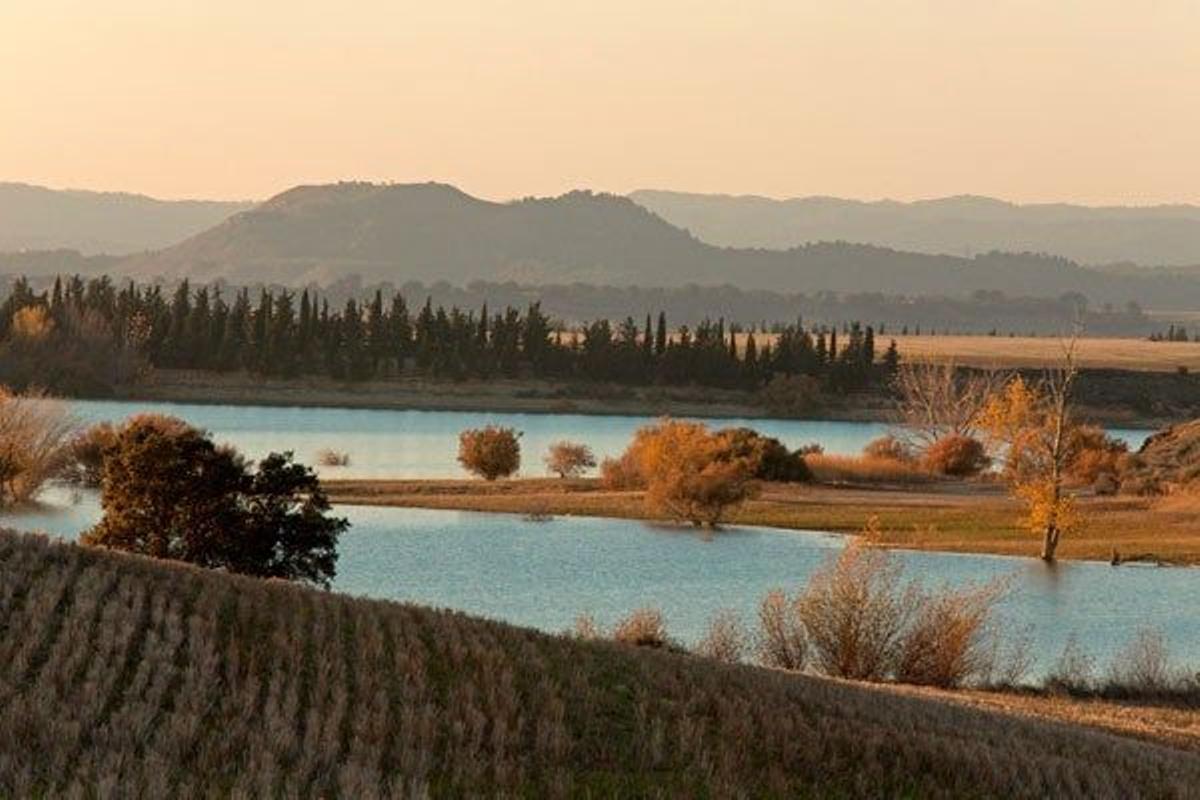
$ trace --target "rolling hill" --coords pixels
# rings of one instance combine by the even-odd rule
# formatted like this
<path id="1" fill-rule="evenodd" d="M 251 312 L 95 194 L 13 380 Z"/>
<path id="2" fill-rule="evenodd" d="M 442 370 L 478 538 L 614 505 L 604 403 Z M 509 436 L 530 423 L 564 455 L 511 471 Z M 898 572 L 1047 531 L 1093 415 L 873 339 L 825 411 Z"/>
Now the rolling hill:
<path id="1" fill-rule="evenodd" d="M 895 295 L 963 295 L 984 289 L 1013 295 L 1055 297 L 1068 292 L 1082 292 L 1097 303 L 1134 301 L 1164 309 L 1200 307 L 1200 280 L 1184 274 L 1116 274 L 1085 269 L 1065 259 L 1040 255 L 991 253 L 970 258 L 905 252 L 869 245 L 827 241 L 782 251 L 717 247 L 704 243 L 626 198 L 583 192 L 504 203 L 484 201 L 442 184 L 397 185 L 347 183 L 294 188 L 179 244 L 156 253 L 135 256 L 118 265 L 120 272 L 140 278 L 226 280 L 232 283 L 329 284 L 353 274 L 368 282 L 443 281 L 460 286 L 478 280 L 539 284 L 581 282 L 597 285 L 679 287 L 694 284 L 789 292 L 879 292 Z"/>
<path id="2" fill-rule="evenodd" d="M 76 250 L 85 255 L 124 255 L 168 246 L 214 225 L 234 213 L 251 207 L 252 203 L 204 201 L 166 201 L 135 194 L 51 189 L 19 183 L 0 183 L 0 252 L 28 250 Z"/>
<path id="3" fill-rule="evenodd" d="M 355 598 L 95 550 L 30 534 L 0 534 L 0 796 L 289 797 L 637 796 L 706 797 L 1186 797 L 1200 784 L 1200 759 L 1185 749 L 1070 724 L 974 708 L 949 700 L 708 661 L 692 656 L 551 636 L 450 612 Z"/>
<path id="4" fill-rule="evenodd" d="M 1065 204 L 1014 204 L 986 197 L 960 196 L 906 203 L 886 200 L 867 202 L 826 197 L 808 197 L 780 200 L 755 196 L 711 195 L 652 190 L 632 192 L 631 199 L 672 223 L 689 230 L 704 241 L 721 246 L 785 249 L 816 241 L 851 241 L 921 253 L 967 255 L 992 251 L 1053 253 L 1085 264 L 1133 263 L 1142 265 L 1189 266 L 1200 264 L 1200 206 L 1168 205 L 1137 207 L 1093 207 Z"/>

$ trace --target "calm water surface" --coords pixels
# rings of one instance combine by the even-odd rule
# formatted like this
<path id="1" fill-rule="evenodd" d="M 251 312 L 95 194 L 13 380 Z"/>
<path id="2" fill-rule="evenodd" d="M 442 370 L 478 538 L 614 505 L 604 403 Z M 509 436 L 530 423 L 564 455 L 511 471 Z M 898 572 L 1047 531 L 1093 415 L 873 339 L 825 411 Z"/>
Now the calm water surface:
<path id="1" fill-rule="evenodd" d="M 664 611 L 671 634 L 689 643 L 698 640 L 711 613 L 729 607 L 753 624 L 756 601 L 772 587 L 795 588 L 844 543 L 840 536 L 733 527 L 715 534 L 625 520 L 560 517 L 548 522 L 528 522 L 519 516 L 432 510 L 341 507 L 353 526 L 342 538 L 335 591 L 450 608 L 554 632 L 568 628 L 578 614 L 587 612 L 606 625 L 637 607 L 651 605 Z M 902 552 L 908 574 L 930 586 L 982 582 L 1010 575 L 1013 587 L 1003 607 L 1011 629 L 1028 630 L 1038 673 L 1049 669 L 1070 634 L 1103 666 L 1140 626 L 1152 624 L 1164 630 L 1176 661 L 1200 666 L 1200 570 L 1176 568 L 1112 567 L 1096 563 L 1066 562 L 1051 568 L 1034 559 Z M 56 489 L 47 493 L 43 507 L 0 518 L 1 525 L 74 537 L 99 516 L 95 496 Z"/>
<path id="2" fill-rule="evenodd" d="M 300 461 L 312 463 L 318 451 L 328 448 L 349 453 L 352 462 L 349 467 L 323 469 L 325 476 L 362 478 L 451 477 L 464 475 L 456 461 L 458 433 L 466 428 L 492 424 L 510 426 L 522 431 L 522 475 L 545 474 L 541 459 L 551 442 L 567 438 L 589 444 L 598 458 L 621 454 L 638 428 L 654 420 L 650 417 L 378 410 L 118 402 L 73 402 L 73 411 L 82 421 L 121 420 L 136 412 L 154 412 L 175 415 L 212 432 L 218 440 L 234 444 L 248 456 L 256 459 L 272 451 L 292 450 Z M 852 454 L 889 429 L 885 423 L 790 420 L 706 419 L 711 427 L 746 425 L 779 439 L 792 448 L 813 442 L 820 443 L 828 453 Z M 1139 447 L 1149 431 L 1118 430 L 1112 432 Z"/>

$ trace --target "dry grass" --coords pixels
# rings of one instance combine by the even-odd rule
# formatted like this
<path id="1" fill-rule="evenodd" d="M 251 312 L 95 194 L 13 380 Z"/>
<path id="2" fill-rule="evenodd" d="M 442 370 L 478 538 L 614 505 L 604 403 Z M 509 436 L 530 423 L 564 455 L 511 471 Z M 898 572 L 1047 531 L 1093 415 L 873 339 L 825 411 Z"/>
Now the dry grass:
<path id="1" fill-rule="evenodd" d="M 871 516 L 879 518 L 881 545 L 916 549 L 1037 556 L 1040 543 L 1020 525 L 1022 510 L 1002 494 L 1000 487 L 971 483 L 940 483 L 896 489 L 765 484 L 762 493 L 732 514 L 728 523 L 856 534 Z M 648 516 L 640 491 L 606 491 L 598 480 L 518 479 L 499 485 L 453 480 L 344 480 L 323 483 L 334 503 L 467 510 L 523 514 L 533 511 L 549 514 L 644 519 Z M 1058 558 L 1110 561 L 1115 549 L 1125 560 L 1138 558 L 1183 564 L 1200 564 L 1200 530 L 1193 512 L 1157 508 L 1152 498 L 1083 498 L 1078 505 L 1087 522 L 1083 530 L 1061 542 Z"/>
<path id="2" fill-rule="evenodd" d="M 69 466 L 70 442 L 76 427 L 65 403 L 35 391 L 24 394 L 12 394 L 0 385 L 0 506 L 24 502 L 33 498 L 45 483 L 55 478 Z"/>
<path id="3" fill-rule="evenodd" d="M 952 697 L 920 696 L 715 662 L 667 652 L 555 637 L 447 612 L 360 599 L 50 542 L 40 537 L 0 532 L 0 796 L 290 796 L 367 798 L 397 796 L 657 796 L 1186 797 L 1200 784 L 1200 760 L 1167 746 L 1012 714 L 966 708 Z"/>
<path id="4" fill-rule="evenodd" d="M 957 336 L 923 336 L 895 336 L 902 361 L 927 360 L 953 362 L 963 366 L 990 368 L 1040 368 L 1060 363 L 1062 358 L 1062 343 L 1057 337 Z M 1077 351 L 1078 363 L 1081 368 L 1100 368 L 1142 371 L 1175 372 L 1181 365 L 1193 371 L 1200 370 L 1200 343 L 1169 343 L 1127 338 L 1083 338 L 1078 340 Z"/>
<path id="5" fill-rule="evenodd" d="M 804 457 L 805 461 L 818 481 L 826 483 L 897 484 L 917 484 L 934 482 L 937 478 L 914 461 L 869 455 L 854 456 L 815 454 Z"/>

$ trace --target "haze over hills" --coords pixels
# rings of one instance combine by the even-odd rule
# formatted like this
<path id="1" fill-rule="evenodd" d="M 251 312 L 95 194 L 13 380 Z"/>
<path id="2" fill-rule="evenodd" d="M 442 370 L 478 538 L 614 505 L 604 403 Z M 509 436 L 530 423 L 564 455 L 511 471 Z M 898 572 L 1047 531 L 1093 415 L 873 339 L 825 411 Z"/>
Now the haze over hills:
<path id="1" fill-rule="evenodd" d="M 625 197 L 584 192 L 504 203 L 481 200 L 445 184 L 390 185 L 343 183 L 294 188 L 164 251 L 134 256 L 115 266 L 115 272 L 143 279 L 227 280 L 232 283 L 326 284 L 357 274 L 366 282 L 444 281 L 461 286 L 479 280 L 535 284 L 583 282 L 599 285 L 677 287 L 693 284 L 788 292 L 879 292 L 896 295 L 962 295 L 981 290 L 1024 296 L 1056 297 L 1067 292 L 1083 292 L 1095 303 L 1136 301 L 1148 306 L 1168 309 L 1200 307 L 1200 280 L 1163 271 L 1116 275 L 1085 269 L 1063 258 L 1036 255 L 991 253 L 970 258 L 904 252 L 869 245 L 827 242 L 780 251 L 710 246 Z"/>
<path id="2" fill-rule="evenodd" d="M 250 202 L 198 201 L 166 201 L 135 194 L 51 189 L 19 183 L 0 183 L 0 251 L 74 249 L 85 255 L 104 254 L 121 255 L 165 247 L 206 229 L 235 213 L 252 207 Z"/>
<path id="3" fill-rule="evenodd" d="M 1142 265 L 1187 266 L 1200 264 L 1200 206 L 1166 205 L 1139 207 L 1091 207 L 1059 203 L 1020 205 L 985 197 L 959 196 L 905 203 L 888 200 L 868 202 L 827 197 L 803 197 L 783 200 L 761 197 L 640 190 L 629 197 L 671 223 L 691 231 L 702 240 L 720 246 L 784 249 L 818 241 L 848 241 L 931 254 L 971 255 L 991 251 L 1051 253 L 1086 264 L 1129 262 Z"/>

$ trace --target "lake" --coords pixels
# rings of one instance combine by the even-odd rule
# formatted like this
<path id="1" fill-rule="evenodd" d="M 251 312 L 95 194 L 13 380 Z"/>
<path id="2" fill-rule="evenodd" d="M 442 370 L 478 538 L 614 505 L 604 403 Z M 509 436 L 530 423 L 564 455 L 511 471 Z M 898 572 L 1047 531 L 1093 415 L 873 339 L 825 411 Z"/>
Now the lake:
<path id="1" fill-rule="evenodd" d="M 652 417 L 353 409 L 83 401 L 71 403 L 73 411 L 82 422 L 117 421 L 142 411 L 175 415 L 212 432 L 217 440 L 234 444 L 249 457 L 258 458 L 272 451 L 292 450 L 299 461 L 312 464 L 318 451 L 326 448 L 350 454 L 350 466 L 320 469 L 326 477 L 367 478 L 461 477 L 465 475 L 456 461 L 458 433 L 464 429 L 491 424 L 506 426 L 522 431 L 522 474 L 528 476 L 546 474 L 541 460 L 551 442 L 566 438 L 589 445 L 598 459 L 621 454 L 637 429 L 654 421 Z M 798 420 L 712 419 L 703 421 L 715 428 L 745 425 L 777 438 L 793 449 L 816 441 L 832 454 L 857 454 L 867 442 L 889 431 L 885 423 Z M 1136 449 L 1150 432 L 1142 430 L 1112 430 Z"/>
<path id="2" fill-rule="evenodd" d="M 671 635 L 694 644 L 714 611 L 731 607 L 752 625 L 757 602 L 767 590 L 778 587 L 794 589 L 845 542 L 840 536 L 737 526 L 715 533 L 627 520 L 561 517 L 545 522 L 530 522 L 519 516 L 452 511 L 361 507 L 340 507 L 353 525 L 341 540 L 335 591 L 454 609 L 553 632 L 566 630 L 580 613 L 589 613 L 605 625 L 643 605 L 662 609 Z M 1050 568 L 1038 560 L 990 556 L 902 552 L 908 575 L 930 586 L 971 584 L 1011 576 L 1012 588 L 1002 607 L 1011 629 L 1027 632 L 1035 659 L 1035 674 L 1049 670 L 1070 635 L 1103 666 L 1139 627 L 1151 623 L 1163 630 L 1177 662 L 1200 666 L 1200 572 L 1187 568 L 1113 567 L 1093 562 L 1064 562 Z M 0 526 L 39 529 L 72 539 L 100 513 L 95 495 L 56 488 L 47 493 L 43 507 L 0 517 Z"/>

